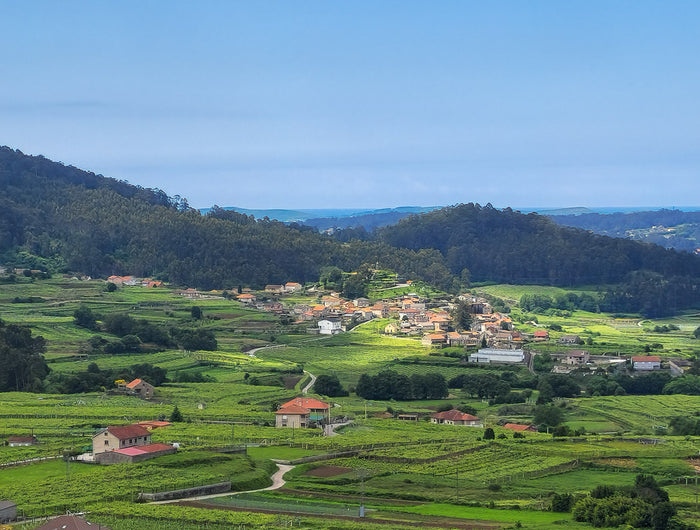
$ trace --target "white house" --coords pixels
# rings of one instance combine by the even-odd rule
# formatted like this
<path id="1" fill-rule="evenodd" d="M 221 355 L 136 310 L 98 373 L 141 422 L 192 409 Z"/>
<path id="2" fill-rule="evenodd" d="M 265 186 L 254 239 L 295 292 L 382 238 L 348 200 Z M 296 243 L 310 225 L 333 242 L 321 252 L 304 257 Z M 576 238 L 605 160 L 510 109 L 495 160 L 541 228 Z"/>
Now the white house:
<path id="1" fill-rule="evenodd" d="M 342 327 L 340 319 L 332 319 L 329 318 L 318 321 L 319 334 L 325 334 L 332 335 L 337 334 L 342 332 Z"/>
<path id="2" fill-rule="evenodd" d="M 632 361 L 634 370 L 644 371 L 657 370 L 661 368 L 660 362 L 661 360 L 659 356 L 633 356 Z"/>
<path id="3" fill-rule="evenodd" d="M 524 361 L 524 351 L 520 349 L 509 350 L 490 348 L 483 348 L 478 350 L 478 352 L 469 356 L 469 362 L 482 363 L 520 363 Z"/>

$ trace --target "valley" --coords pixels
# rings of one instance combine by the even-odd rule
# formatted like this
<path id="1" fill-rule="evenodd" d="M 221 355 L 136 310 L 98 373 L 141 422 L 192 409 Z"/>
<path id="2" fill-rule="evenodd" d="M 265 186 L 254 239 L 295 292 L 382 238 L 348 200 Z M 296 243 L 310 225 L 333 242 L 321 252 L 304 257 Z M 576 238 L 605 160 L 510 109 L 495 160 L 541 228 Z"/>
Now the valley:
<path id="1" fill-rule="evenodd" d="M 0 320 L 21 324 L 47 339 L 45 357 L 51 370 L 43 392 L 7 392 L 0 394 L 0 430 L 5 440 L 21 435 L 37 437 L 37 445 L 0 448 L 0 498 L 15 501 L 21 516 L 29 519 L 72 511 L 115 528 L 212 527 L 234 525 L 255 528 L 298 526 L 313 528 L 403 528 L 426 526 L 449 528 L 528 528 L 587 527 L 568 512 L 551 511 L 559 495 L 579 501 L 598 485 L 633 486 L 638 475 L 652 476 L 666 490 L 684 522 L 696 521 L 695 457 L 700 447 L 694 433 L 678 435 L 681 424 L 673 418 L 694 418 L 700 411 L 700 393 L 646 393 L 629 385 L 641 378 L 662 377 L 662 386 L 670 384 L 669 360 L 692 374 L 700 315 L 691 311 L 671 318 L 650 320 L 636 316 L 561 310 L 525 311 L 519 305 L 524 296 L 552 297 L 593 291 L 517 285 L 474 286 L 467 295 L 503 309 L 525 341 L 517 346 L 549 361 L 532 366 L 466 363 L 469 353 L 484 346 L 425 345 L 421 333 L 390 333 L 392 323 L 410 325 L 394 308 L 400 299 L 426 305 L 426 313 L 438 315 L 447 308 L 450 323 L 459 300 L 441 292 L 407 293 L 388 284 L 374 288 L 391 294 L 385 313 L 333 335 L 308 334 L 320 317 L 301 321 L 296 306 L 314 307 L 334 297 L 314 283 L 290 294 L 252 290 L 260 305 L 254 308 L 221 291 L 193 294 L 167 286 L 121 285 L 111 292 L 104 281 L 58 276 L 49 279 L 21 278 L 0 284 Z M 153 442 L 178 445 L 177 453 L 141 462 L 102 466 L 75 460 L 77 453 L 89 453 L 94 432 L 107 426 L 163 420 L 171 425 L 152 429 Z M 189 350 L 141 342 L 138 351 L 109 354 L 94 348 L 96 335 L 109 342 L 119 339 L 103 327 L 114 313 L 159 327 L 211 331 L 216 339 L 216 350 Z M 336 376 L 348 396 L 311 395 L 331 404 L 329 416 L 334 422 L 350 422 L 334 436 L 325 436 L 322 428 L 275 428 L 275 409 L 301 393 L 309 380 L 305 373 Z M 388 370 L 412 385 L 417 374 L 439 374 L 450 387 L 445 397 L 425 399 L 367 399 L 355 394 L 362 373 L 377 377 Z M 277 461 L 292 465 L 280 490 L 161 505 L 135 503 L 140 493 L 165 492 L 229 481 L 232 492 L 267 488 Z M 150 374 L 162 368 L 167 375 L 149 399 L 119 392 L 114 383 L 92 391 L 78 391 L 93 376 L 107 373 L 135 377 L 139 366 Z M 565 375 L 550 374 L 560 355 L 585 348 L 593 358 L 623 357 L 625 368 L 604 362 L 579 366 Z M 458 407 L 479 418 L 483 428 L 430 422 L 436 411 Z M 634 374 L 629 358 L 650 353 L 660 357 L 662 369 L 653 374 Z M 543 403 L 544 381 L 559 385 L 558 377 L 575 382 L 577 390 Z M 86 306 L 98 317 L 96 330 L 76 326 L 75 311 Z M 508 390 L 478 396 L 478 377 L 507 383 Z M 584 343 L 567 347 L 559 338 L 576 333 Z M 549 330 L 546 343 L 529 339 L 537 329 Z M 512 431 L 511 425 L 534 425 L 533 431 Z M 383 299 L 373 298 L 367 306 L 376 310 Z M 505 340 L 484 332 L 479 339 Z M 17 296 L 36 300 L 31 303 L 16 303 Z M 170 421 L 177 406 L 182 421 Z M 554 409 L 559 419 L 541 419 Z M 673 323 L 677 330 L 654 332 Z M 473 327 L 481 315 L 471 314 Z"/>

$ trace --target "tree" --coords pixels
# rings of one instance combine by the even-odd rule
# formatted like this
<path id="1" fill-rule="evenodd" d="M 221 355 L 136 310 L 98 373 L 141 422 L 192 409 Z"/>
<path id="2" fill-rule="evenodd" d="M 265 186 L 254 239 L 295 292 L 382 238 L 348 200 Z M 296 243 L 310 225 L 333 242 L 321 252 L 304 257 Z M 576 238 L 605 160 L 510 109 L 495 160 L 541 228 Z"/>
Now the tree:
<path id="1" fill-rule="evenodd" d="M 696 328 L 693 333 L 693 337 L 697 339 L 700 338 L 700 326 Z"/>
<path id="2" fill-rule="evenodd" d="M 106 292 L 115 292 L 117 289 L 117 285 L 111 282 L 107 282 L 105 289 Z"/>
<path id="3" fill-rule="evenodd" d="M 537 400 L 537 404 L 543 404 L 550 403 L 553 399 L 554 395 L 554 391 L 551 385 L 547 379 L 543 378 L 538 382 L 538 390 L 539 392 Z"/>
<path id="4" fill-rule="evenodd" d="M 562 408 L 551 405 L 540 405 L 535 408 L 534 421 L 538 426 L 551 427 L 555 427 L 563 422 L 564 416 Z"/>
<path id="5" fill-rule="evenodd" d="M 202 309 L 198 306 L 191 306 L 190 311 L 192 319 L 196 320 L 200 320 L 202 317 Z"/>
<path id="6" fill-rule="evenodd" d="M 373 378 L 368 374 L 365 373 L 361 374 L 355 389 L 356 396 L 368 399 L 374 399 L 374 389 Z"/>
<path id="7" fill-rule="evenodd" d="M 73 316 L 74 318 L 74 323 L 78 326 L 91 330 L 97 329 L 97 320 L 95 315 L 91 309 L 87 306 L 85 304 L 81 304 L 74 312 Z"/>
<path id="8" fill-rule="evenodd" d="M 453 317 L 455 324 L 458 329 L 467 331 L 471 329 L 472 318 L 469 311 L 469 307 L 465 301 L 460 301 L 453 313 Z"/>
<path id="9" fill-rule="evenodd" d="M 343 283 L 343 293 L 346 298 L 353 299 L 364 297 L 367 295 L 368 286 L 360 274 L 356 273 L 357 274 L 351 274 Z"/>
<path id="10" fill-rule="evenodd" d="M 315 392 L 319 394 L 331 397 L 338 397 L 347 396 L 348 392 L 343 387 L 335 374 L 322 374 L 317 377 L 313 387 Z"/>
<path id="11" fill-rule="evenodd" d="M 483 440 L 494 440 L 495 438 L 495 434 L 493 429 L 489 427 L 484 430 Z"/>
<path id="12" fill-rule="evenodd" d="M 33 337 L 30 328 L 16 325 L 7 325 L 0 319 L 0 392 L 13 391 L 33 391 L 37 392 L 42 390 L 43 381 L 49 373 L 49 369 L 42 355 L 46 348 L 46 341 L 42 336 Z"/>
<path id="13" fill-rule="evenodd" d="M 552 512 L 570 512 L 573 505 L 574 499 L 573 495 L 565 493 L 559 494 L 555 493 L 552 498 L 551 507 Z"/>
<path id="14" fill-rule="evenodd" d="M 169 421 L 174 423 L 178 422 L 182 422 L 185 420 L 184 419 L 176 404 L 170 416 Z"/>

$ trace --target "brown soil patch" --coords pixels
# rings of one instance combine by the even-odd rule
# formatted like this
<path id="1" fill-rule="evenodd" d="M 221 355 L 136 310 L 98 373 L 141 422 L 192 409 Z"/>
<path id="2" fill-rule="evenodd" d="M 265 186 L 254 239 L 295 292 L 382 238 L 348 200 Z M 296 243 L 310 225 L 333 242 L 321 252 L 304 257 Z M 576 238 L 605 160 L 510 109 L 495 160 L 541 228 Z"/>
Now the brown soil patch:
<path id="1" fill-rule="evenodd" d="M 321 466 L 305 472 L 305 475 L 315 476 L 325 478 L 331 477 L 347 473 L 353 470 L 350 468 L 335 466 Z"/>
<path id="2" fill-rule="evenodd" d="M 594 459 L 593 462 L 599 464 L 606 465 L 614 467 L 623 468 L 636 468 L 637 464 L 636 460 L 631 458 L 600 458 L 598 459 Z"/>
<path id="3" fill-rule="evenodd" d="M 696 472 L 700 472 L 700 458 L 691 458 L 687 460 L 688 464 L 693 467 Z"/>
<path id="4" fill-rule="evenodd" d="M 294 389 L 297 383 L 301 380 L 303 376 L 293 375 L 287 375 L 283 377 L 283 380 L 285 389 Z"/>

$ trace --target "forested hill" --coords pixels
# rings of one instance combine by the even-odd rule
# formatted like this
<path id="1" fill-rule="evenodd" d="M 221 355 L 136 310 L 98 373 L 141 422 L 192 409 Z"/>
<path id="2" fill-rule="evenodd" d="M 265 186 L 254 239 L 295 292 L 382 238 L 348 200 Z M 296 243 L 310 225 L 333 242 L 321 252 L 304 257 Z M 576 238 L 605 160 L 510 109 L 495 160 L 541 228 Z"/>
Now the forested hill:
<path id="1" fill-rule="evenodd" d="M 143 188 L 6 148 L 0 148 L 0 264 L 44 270 L 66 270 L 104 277 L 113 274 L 155 276 L 183 285 L 204 288 L 231 288 L 240 285 L 259 287 L 269 283 L 318 280 L 321 267 L 332 264 L 350 272 L 364 263 L 379 263 L 395 270 L 445 286 L 451 285 L 452 278 L 444 265 L 442 256 L 436 251 L 415 252 L 390 248 L 380 243 L 355 241 L 345 244 L 318 233 L 311 227 L 288 226 L 276 221 L 263 220 L 215 207 L 205 216 L 187 207 L 186 201 L 169 197 L 162 191 Z"/>
<path id="2" fill-rule="evenodd" d="M 497 210 L 489 205 L 482 207 L 477 204 L 463 204 L 400 220 L 396 225 L 378 229 L 377 236 L 380 240 L 395 247 L 411 249 L 436 249 L 443 255 L 451 272 L 458 275 L 467 268 L 472 280 L 478 281 L 491 280 L 500 282 L 569 285 L 617 283 L 624 280 L 630 272 L 637 270 L 651 271 L 666 276 L 687 276 L 700 279 L 700 258 L 686 253 L 681 253 L 642 243 L 592 234 L 583 230 L 559 226 L 547 218 L 536 214 L 525 215 L 509 209 Z"/>
<path id="3" fill-rule="evenodd" d="M 181 285 L 207 289 L 243 286 L 261 287 L 269 283 L 317 281 L 323 266 L 336 266 L 348 273 L 368 264 L 392 269 L 405 277 L 424 280 L 443 289 L 456 291 L 464 287 L 468 280 L 561 285 L 625 283 L 609 294 L 609 305 L 631 311 L 643 310 L 650 314 L 688 307 L 699 302 L 700 258 L 637 242 L 594 235 L 579 229 L 560 227 L 545 217 L 467 204 L 413 216 L 371 235 L 342 229 L 333 237 L 321 234 L 311 227 L 285 224 L 214 207 L 205 215 L 187 207 L 186 201 L 157 190 L 146 189 L 7 148 L 0 148 L 0 265 L 55 271 L 72 271 L 103 277 L 113 274 L 157 277 Z"/>

